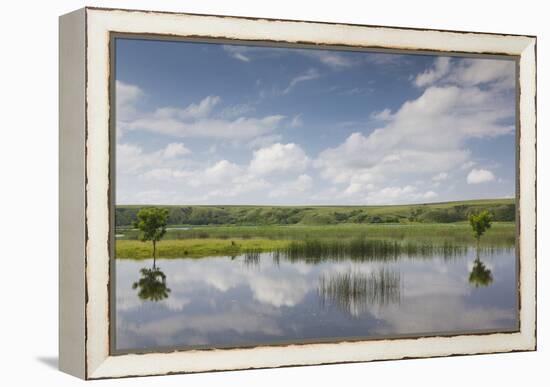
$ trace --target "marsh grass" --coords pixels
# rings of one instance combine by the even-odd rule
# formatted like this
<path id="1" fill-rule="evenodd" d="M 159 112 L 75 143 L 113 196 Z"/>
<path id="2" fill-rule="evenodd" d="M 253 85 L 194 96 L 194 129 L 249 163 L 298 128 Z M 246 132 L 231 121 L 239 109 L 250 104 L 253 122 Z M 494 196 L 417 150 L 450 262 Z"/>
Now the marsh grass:
<path id="1" fill-rule="evenodd" d="M 210 238 L 200 239 L 168 240 L 159 242 L 157 246 L 158 258 L 199 258 L 213 256 L 227 256 L 231 257 L 244 256 L 245 265 L 253 266 L 258 264 L 262 253 L 270 253 L 273 260 L 278 265 L 281 259 L 292 261 L 305 261 L 309 263 L 316 263 L 324 261 L 354 260 L 361 261 L 394 261 L 404 257 L 415 258 L 430 258 L 439 257 L 446 260 L 464 256 L 472 248 L 470 245 L 453 243 L 445 240 L 439 242 L 431 241 L 424 241 L 416 242 L 409 240 L 370 239 L 362 237 L 343 239 L 272 240 L 268 239 L 214 239 Z M 119 240 L 116 244 L 116 257 L 122 259 L 149 259 L 152 255 L 152 248 L 150 243 L 131 240 Z M 505 250 L 514 249 L 509 246 L 480 246 L 480 253 L 487 255 L 493 255 Z"/>
<path id="2" fill-rule="evenodd" d="M 473 244 L 474 242 L 470 225 L 465 222 L 446 224 L 430 224 L 420 223 L 398 224 L 343 224 L 314 226 L 316 225 L 280 225 L 258 226 L 208 226 L 192 227 L 188 229 L 168 229 L 164 240 L 211 239 L 250 239 L 283 240 L 330 239 L 352 239 L 356 238 L 383 239 L 402 241 L 442 243 L 445 241 L 456 244 Z M 495 222 L 490 230 L 482 237 L 481 246 L 515 246 L 515 222 Z M 122 240 L 139 240 L 139 234 L 137 230 L 129 229 L 117 229 L 115 233 L 122 235 L 117 239 L 117 243 Z"/>
<path id="3" fill-rule="evenodd" d="M 282 240 L 248 239 L 222 239 L 201 238 L 197 239 L 173 240 L 163 240 L 157 243 L 157 256 L 160 258 L 198 258 L 212 256 L 229 256 L 233 257 L 244 254 L 248 252 L 255 252 L 259 253 L 273 251 L 284 247 L 290 241 Z M 115 253 L 117 258 L 124 259 L 148 259 L 152 257 L 152 247 L 150 243 L 143 242 L 135 240 L 117 240 L 115 247 Z"/>
<path id="4" fill-rule="evenodd" d="M 440 256 L 446 259 L 465 254 L 468 248 L 476 245 L 470 225 L 466 223 L 440 224 L 411 224 L 393 225 L 344 224 L 334 225 L 312 226 L 293 225 L 289 226 L 276 225 L 251 227 L 245 226 L 209 226 L 185 229 L 168 230 L 164 239 L 158 243 L 158 252 L 160 258 L 197 258 L 211 256 L 236 256 L 251 252 L 279 254 L 288 260 L 303 259 L 313 261 L 327 259 L 396 259 L 401 256 L 420 257 L 429 257 Z M 501 223 L 495 222 L 487 233 L 482 237 L 480 247 L 486 255 L 506 249 L 513 249 L 515 245 L 515 223 Z M 124 235 L 116 238 L 116 258 L 144 259 L 150 258 L 152 253 L 152 245 L 139 241 L 137 230 L 124 229 L 115 231 Z"/>

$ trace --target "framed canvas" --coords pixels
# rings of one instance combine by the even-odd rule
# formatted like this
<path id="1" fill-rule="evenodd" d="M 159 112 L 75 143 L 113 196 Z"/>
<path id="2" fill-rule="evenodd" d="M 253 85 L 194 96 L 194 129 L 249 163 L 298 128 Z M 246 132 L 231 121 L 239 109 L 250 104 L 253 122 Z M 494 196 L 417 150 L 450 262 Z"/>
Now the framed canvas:
<path id="1" fill-rule="evenodd" d="M 60 369 L 77 377 L 91 379 L 536 350 L 536 38 L 532 36 L 432 30 L 128 10 L 85 8 L 60 17 Z"/>

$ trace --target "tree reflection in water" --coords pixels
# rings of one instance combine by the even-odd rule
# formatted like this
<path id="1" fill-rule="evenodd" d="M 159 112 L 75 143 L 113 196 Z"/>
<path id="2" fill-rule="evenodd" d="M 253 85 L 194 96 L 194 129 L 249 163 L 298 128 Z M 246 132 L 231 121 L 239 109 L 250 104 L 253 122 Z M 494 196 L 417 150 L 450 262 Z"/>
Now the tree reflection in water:
<path id="1" fill-rule="evenodd" d="M 321 276 L 319 280 L 318 292 L 322 305 L 330 304 L 335 305 L 348 314 L 356 317 L 367 311 L 370 306 L 383 306 L 391 304 L 399 303 L 401 298 L 401 277 L 400 273 L 381 268 L 378 272 L 367 273 L 355 272 L 338 273 Z"/>
<path id="2" fill-rule="evenodd" d="M 167 287 L 166 280 L 166 275 L 157 267 L 153 266 L 152 268 L 142 268 L 140 271 L 141 277 L 138 281 L 133 283 L 132 288 L 134 289 L 138 289 L 138 296 L 141 300 L 158 301 L 167 299 L 171 290 Z"/>
<path id="3" fill-rule="evenodd" d="M 491 271 L 477 256 L 469 276 L 469 283 L 477 288 L 478 287 L 488 287 L 493 281 L 493 277 Z"/>
<path id="4" fill-rule="evenodd" d="M 476 250 L 476 259 L 474 260 L 474 264 L 470 272 L 469 277 L 469 283 L 477 288 L 480 287 L 487 287 L 493 282 L 493 278 L 491 270 L 480 260 L 480 250 L 479 245 Z"/>

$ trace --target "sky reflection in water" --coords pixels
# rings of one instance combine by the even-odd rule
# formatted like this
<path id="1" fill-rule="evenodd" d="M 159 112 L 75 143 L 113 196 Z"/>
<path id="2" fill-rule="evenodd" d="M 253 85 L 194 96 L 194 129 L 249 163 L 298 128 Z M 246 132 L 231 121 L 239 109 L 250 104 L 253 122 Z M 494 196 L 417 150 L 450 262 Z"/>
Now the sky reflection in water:
<path id="1" fill-rule="evenodd" d="M 389 262 L 341 260 L 336 262 L 328 260 L 314 264 L 298 260 L 291 262 L 283 258 L 274 259 L 270 253 L 251 256 L 158 260 L 154 269 L 151 261 L 116 260 L 116 350 L 144 350 L 162 347 L 209 346 L 240 346 L 349 337 L 372 337 L 402 334 L 409 335 L 444 332 L 515 329 L 517 325 L 515 249 L 499 249 L 477 259 L 473 250 L 462 256 L 451 259 L 433 258 L 405 258 Z"/>

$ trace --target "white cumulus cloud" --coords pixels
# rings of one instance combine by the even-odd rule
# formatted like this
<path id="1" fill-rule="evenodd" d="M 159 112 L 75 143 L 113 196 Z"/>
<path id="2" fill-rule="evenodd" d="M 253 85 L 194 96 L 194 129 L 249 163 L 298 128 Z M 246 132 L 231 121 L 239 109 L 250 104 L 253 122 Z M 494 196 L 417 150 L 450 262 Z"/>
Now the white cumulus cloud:
<path id="1" fill-rule="evenodd" d="M 438 182 L 446 180 L 449 178 L 449 174 L 446 172 L 440 172 L 440 173 L 432 177 L 432 180 Z"/>
<path id="2" fill-rule="evenodd" d="M 252 159 L 250 163 L 250 171 L 255 174 L 259 175 L 263 175 L 276 172 L 286 172 L 290 171 L 299 172 L 304 170 L 307 166 L 309 162 L 309 158 L 298 144 L 290 143 L 286 144 L 276 143 L 273 145 L 254 151 Z"/>
<path id="3" fill-rule="evenodd" d="M 404 186 L 393 186 L 385 187 L 371 191 L 366 198 L 367 202 L 371 204 L 392 204 L 404 202 L 414 203 L 415 202 L 423 202 L 431 200 L 437 197 L 437 193 L 431 190 L 425 191 L 420 191 L 417 187 L 410 185 Z"/>
<path id="4" fill-rule="evenodd" d="M 434 68 L 419 75 L 416 80 L 417 84 L 426 86 L 420 97 L 405 102 L 393 113 L 388 109 L 384 109 L 370 116 L 382 125 L 367 133 L 357 131 L 351 134 L 340 144 L 322 151 L 314 162 L 322 177 L 336 184 L 344 185 L 343 192 L 357 198 L 366 197 L 373 201 L 378 201 L 378 196 L 368 191 L 381 189 L 389 199 L 396 192 L 404 198 L 435 198 L 435 192 L 431 193 L 429 187 L 421 190 L 418 181 L 432 181 L 432 189 L 441 181 L 446 179 L 451 171 L 458 170 L 464 165 L 473 165 L 467 140 L 479 138 L 492 138 L 511 134 L 514 130 L 513 119 L 515 112 L 513 95 L 502 90 L 509 90 L 508 78 L 514 74 L 514 67 L 500 61 L 496 64 L 485 61 L 486 65 L 498 70 L 495 74 L 474 76 L 470 75 L 471 60 L 454 60 L 439 58 L 435 61 Z M 413 196 L 409 195 L 410 187 L 419 188 Z"/>
<path id="5" fill-rule="evenodd" d="M 450 70 L 451 64 L 451 58 L 447 57 L 439 57 L 435 59 L 433 68 L 429 69 L 422 73 L 417 75 L 414 81 L 415 85 L 419 87 L 423 87 L 434 83 L 442 78 L 447 75 Z"/>
<path id="6" fill-rule="evenodd" d="M 275 188 L 271 189 L 269 193 L 269 197 L 275 198 L 286 197 L 293 195 L 298 195 L 308 191 L 312 188 L 313 181 L 312 177 L 306 174 L 302 174 L 296 179 L 292 181 L 284 181 L 277 184 Z"/>
<path id="7" fill-rule="evenodd" d="M 470 172 L 467 176 L 467 183 L 470 184 L 477 184 L 494 181 L 495 180 L 495 176 L 494 175 L 491 171 L 484 169 L 474 169 L 470 171 Z"/>
<path id="8" fill-rule="evenodd" d="M 152 111 L 140 112 L 136 107 L 140 98 L 144 95 L 140 88 L 136 86 L 117 82 L 117 134 L 121 135 L 125 132 L 132 130 L 143 131 L 182 138 L 240 139 L 250 139 L 267 134 L 275 130 L 285 117 L 277 114 L 260 117 L 249 117 L 241 115 L 252 111 L 250 107 L 246 105 L 228 106 L 215 115 L 215 110 L 221 102 L 221 97 L 213 95 L 207 96 L 198 102 L 182 107 L 166 106 L 160 107 Z"/>
<path id="9" fill-rule="evenodd" d="M 179 156 L 190 154 L 192 152 L 182 143 L 171 143 L 166 146 L 166 147 L 163 152 L 163 156 L 167 158 L 173 158 Z"/>
<path id="10" fill-rule="evenodd" d="M 511 60 L 487 59 L 452 59 L 448 57 L 439 57 L 435 59 L 432 67 L 414 78 L 414 84 L 419 87 L 430 86 L 437 83 L 442 84 L 453 84 L 465 87 L 482 85 L 492 83 L 494 87 L 501 89 L 514 87 L 515 79 L 515 62 Z"/>

